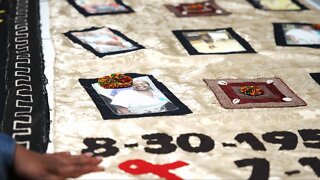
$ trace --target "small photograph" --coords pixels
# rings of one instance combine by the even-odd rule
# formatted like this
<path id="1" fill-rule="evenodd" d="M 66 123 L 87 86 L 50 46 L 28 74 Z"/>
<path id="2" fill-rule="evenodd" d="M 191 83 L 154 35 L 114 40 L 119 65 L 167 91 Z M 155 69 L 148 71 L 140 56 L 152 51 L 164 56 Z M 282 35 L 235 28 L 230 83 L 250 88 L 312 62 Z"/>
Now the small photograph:
<path id="1" fill-rule="evenodd" d="M 88 50 L 92 52 L 99 57 L 104 57 L 102 56 L 122 53 L 138 50 L 144 48 L 144 47 L 135 42 L 128 38 L 118 31 L 114 30 L 110 28 L 92 28 L 81 31 L 71 31 L 64 34 L 69 38 L 75 43 L 77 43 L 81 45 Z"/>
<path id="2" fill-rule="evenodd" d="M 320 24 L 315 24 L 295 23 L 274 23 L 274 27 L 276 42 L 277 45 L 288 46 L 304 46 L 309 47 L 320 48 Z"/>
<path id="3" fill-rule="evenodd" d="M 300 98 L 279 78 L 257 78 L 255 79 L 204 79 L 204 81 L 211 90 L 214 93 L 222 107 L 229 109 L 237 109 L 260 108 L 276 108 L 291 107 L 306 106 L 307 104 Z"/>
<path id="4" fill-rule="evenodd" d="M 172 12 L 178 17 L 183 17 L 202 16 L 206 16 L 223 15 L 227 15 L 231 14 L 217 5 L 214 0 L 209 0 L 209 1 L 193 3 L 183 3 L 176 6 L 168 4 L 165 4 L 165 6 L 168 10 Z"/>
<path id="5" fill-rule="evenodd" d="M 283 24 L 282 26 L 285 36 L 287 44 L 308 44 L 310 45 L 315 44 L 319 44 L 320 46 L 320 29 L 316 29 L 316 26 L 309 25 L 289 24 Z"/>
<path id="6" fill-rule="evenodd" d="M 317 9 L 320 10 L 320 0 L 306 0 L 307 2 Z"/>
<path id="7" fill-rule="evenodd" d="M 187 50 L 190 55 L 207 54 L 219 54 L 242 53 L 256 53 L 247 42 L 233 31 L 230 27 L 225 29 L 205 30 L 191 30 L 173 31 L 173 32 Z"/>
<path id="8" fill-rule="evenodd" d="M 131 87 L 116 89 L 105 89 L 99 85 L 99 83 L 92 84 L 92 86 L 99 95 L 101 95 L 105 102 L 113 112 L 114 114 L 121 115 L 137 114 L 156 113 L 177 110 L 178 108 L 160 91 L 156 87 L 152 82 L 148 76 L 143 76 L 139 77 L 133 78 L 132 85 Z"/>
<path id="9" fill-rule="evenodd" d="M 132 78 L 129 86 L 122 88 L 110 88 L 115 86 L 108 86 L 109 88 L 106 88 L 106 82 L 108 84 L 113 83 L 118 85 L 122 83 L 113 76 L 112 80 L 100 80 L 106 78 L 104 77 L 93 80 L 80 79 L 79 81 L 89 94 L 99 109 L 104 119 L 113 119 L 137 117 L 152 116 L 175 115 L 179 115 L 191 113 L 191 111 L 181 102 L 161 83 L 160 83 L 150 75 L 145 75 L 129 73 L 120 75 L 124 80 L 125 76 Z"/>
<path id="10" fill-rule="evenodd" d="M 248 0 L 253 6 L 259 9 L 270 11 L 296 11 L 304 10 L 308 9 L 297 0 Z"/>
<path id="11" fill-rule="evenodd" d="M 74 6 L 79 12 L 85 16 L 103 15 L 110 14 L 130 13 L 134 11 L 130 8 L 130 7 L 126 5 L 120 0 L 68 0 L 68 2 Z"/>

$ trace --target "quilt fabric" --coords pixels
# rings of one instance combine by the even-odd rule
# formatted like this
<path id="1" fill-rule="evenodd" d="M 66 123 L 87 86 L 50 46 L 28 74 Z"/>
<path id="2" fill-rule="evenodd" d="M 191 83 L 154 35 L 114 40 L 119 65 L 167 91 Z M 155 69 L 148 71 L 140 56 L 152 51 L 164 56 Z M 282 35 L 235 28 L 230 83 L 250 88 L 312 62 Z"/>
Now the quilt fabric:
<path id="1" fill-rule="evenodd" d="M 123 1 L 133 9 L 135 13 L 85 17 L 66 1 L 50 0 L 51 33 L 55 49 L 54 79 L 55 95 L 53 130 L 53 143 L 55 151 L 70 151 L 75 154 L 83 152 L 93 152 L 104 157 L 102 165 L 107 171 L 83 176 L 82 179 L 153 179 L 173 177 L 184 179 L 218 179 L 279 178 L 314 179 L 319 177 L 319 147 L 320 91 L 319 85 L 308 74 L 320 72 L 320 51 L 314 48 L 290 46 L 276 46 L 272 23 L 285 22 L 297 22 L 315 24 L 319 23 L 320 12 L 305 1 L 300 1 L 310 10 L 298 11 L 266 11 L 253 7 L 248 1 L 217 0 L 216 3 L 231 14 L 227 16 L 177 17 L 163 5 L 185 3 L 180 0 L 149 0 Z M 152 75 L 167 88 L 194 113 L 177 116 L 166 116 L 131 118 L 124 118 L 105 121 L 92 100 L 78 80 L 83 79 L 92 79 L 114 73 L 134 73 Z M 306 106 L 279 108 L 225 109 L 202 79 L 252 79 L 278 77 L 300 98 L 307 104 Z M 249 44 L 258 53 L 190 55 L 171 31 L 176 30 L 219 29 L 230 27 Z M 75 44 L 63 34 L 68 31 L 86 29 L 94 26 L 116 29 L 145 47 L 144 49 L 99 58 L 79 45 Z M 162 168 L 166 171 L 154 171 L 153 167 Z M 142 167 L 149 170 L 136 172 Z M 131 167 L 138 167 L 136 171 Z"/>

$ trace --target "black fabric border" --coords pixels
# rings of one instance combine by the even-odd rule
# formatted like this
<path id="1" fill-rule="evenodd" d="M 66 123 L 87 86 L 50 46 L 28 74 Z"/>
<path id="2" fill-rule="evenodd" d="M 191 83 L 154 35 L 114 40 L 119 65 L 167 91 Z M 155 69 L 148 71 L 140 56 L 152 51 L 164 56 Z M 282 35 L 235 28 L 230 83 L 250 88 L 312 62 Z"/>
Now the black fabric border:
<path id="1" fill-rule="evenodd" d="M 317 44 L 313 45 L 293 44 L 288 44 L 286 40 L 285 35 L 283 30 L 282 25 L 288 24 L 297 25 L 310 25 L 312 26 L 314 24 L 306 23 L 301 23 L 294 22 L 290 23 L 273 23 L 274 29 L 274 33 L 275 41 L 276 45 L 281 46 L 289 46 L 302 47 L 319 48 L 320 48 L 320 44 L 316 45 Z"/>
<path id="2" fill-rule="evenodd" d="M 76 37 L 71 34 L 74 32 L 87 32 L 104 28 L 106 27 L 92 27 L 82 30 L 75 30 L 64 33 L 64 35 L 70 39 L 71 41 L 80 45 L 84 48 L 88 50 L 97 56 L 101 58 L 107 55 L 112 55 L 124 53 L 128 52 L 135 51 L 142 49 L 145 49 L 145 47 L 134 41 L 123 34 L 119 31 L 115 30 L 111 28 L 107 28 L 111 31 L 125 40 L 137 47 L 136 49 L 132 49 L 128 50 L 118 51 L 105 53 L 101 53 L 97 51 L 92 47 L 89 45 L 84 43 Z"/>
<path id="3" fill-rule="evenodd" d="M 318 73 L 309 73 L 309 74 L 312 78 L 312 79 L 318 83 L 320 86 L 320 72 Z"/>
<path id="4" fill-rule="evenodd" d="M 4 120 L 1 126 L 1 130 L 5 133 L 15 138 L 16 142 L 25 145 L 28 141 L 30 150 L 45 153 L 49 142 L 50 121 L 48 99 L 45 85 L 47 80 L 44 74 L 44 62 L 42 48 L 39 0 L 18 0 L 14 1 L 9 1 L 8 34 L 8 54 L 6 70 L 6 89 L 7 93 L 6 102 L 4 113 Z M 23 18 L 16 22 L 17 13 L 17 7 L 19 7 L 19 18 Z M 23 83 L 15 84 L 18 80 L 23 81 Z M 27 59 L 29 59 L 31 63 L 26 63 Z M 24 33 L 28 33 L 28 36 L 24 36 Z M 20 38 L 20 44 L 16 43 Z M 16 66 L 16 62 L 20 62 L 20 64 Z M 31 71 L 25 71 L 28 67 Z M 24 29 L 24 25 L 29 28 Z M 26 10 L 22 9 L 24 8 L 29 8 Z M 23 15 L 25 11 L 27 15 Z M 17 55 L 21 55 L 20 59 Z M 29 76 L 31 80 L 27 80 Z M 32 97 L 32 101 L 30 97 L 29 99 L 28 96 Z"/>
<path id="5" fill-rule="evenodd" d="M 86 17 L 93 16 L 110 15 L 122 14 L 133 13 L 134 11 L 133 9 L 122 2 L 122 0 L 115 0 L 115 2 L 127 8 L 127 11 L 110 12 L 102 13 L 98 13 L 92 14 L 87 12 L 82 8 L 76 4 L 74 0 L 67 0 L 78 12 Z"/>
<path id="6" fill-rule="evenodd" d="M 4 119 L 4 112 L 6 95 L 5 76 L 5 72 L 7 61 L 6 63 L 7 57 L 7 50 L 4 48 L 7 47 L 8 41 L 8 30 L 7 17 L 9 12 L 7 11 L 9 10 L 7 1 L 0 1 L 0 10 L 4 10 L 7 12 L 3 14 L 0 14 L 0 19 L 3 20 L 0 24 L 0 47 L 4 47 L 3 48 L 0 52 L 0 98 L 0 123 L 1 125 Z M 0 130 L 1 132 L 1 128 Z"/>
<path id="7" fill-rule="evenodd" d="M 174 105 L 178 107 L 178 109 L 173 111 L 169 111 L 156 113 L 145 114 L 133 115 L 118 115 L 114 114 L 110 108 L 105 103 L 91 85 L 97 82 L 98 78 L 92 79 L 79 79 L 80 84 L 83 86 L 99 110 L 103 118 L 103 119 L 108 120 L 114 119 L 131 118 L 146 117 L 159 116 L 169 116 L 180 115 L 189 114 L 193 112 L 175 96 L 164 84 L 160 82 L 151 75 L 143 74 L 131 73 L 127 73 L 125 74 L 133 78 L 144 76 L 148 76 L 153 83 Z"/>
<path id="8" fill-rule="evenodd" d="M 219 54 L 231 54 L 250 53 L 256 53 L 256 51 L 252 48 L 248 42 L 239 35 L 231 28 L 221 28 L 217 29 L 208 29 L 190 30 L 174 30 L 172 31 L 173 33 L 177 38 L 190 55 L 200 55 Z M 247 50 L 245 51 L 227 52 L 208 53 L 201 53 L 197 51 L 185 37 L 183 34 L 183 32 L 192 32 L 211 31 L 218 31 L 221 30 L 225 30 L 236 40 Z"/>
<path id="9" fill-rule="evenodd" d="M 273 11 L 278 12 L 293 11 L 298 11 L 309 10 L 309 8 L 308 8 L 300 2 L 297 0 L 291 0 L 293 3 L 300 7 L 300 9 L 298 10 L 273 10 L 263 9 L 263 7 L 259 5 L 253 0 L 247 0 L 251 5 L 258 9 L 266 11 Z"/>

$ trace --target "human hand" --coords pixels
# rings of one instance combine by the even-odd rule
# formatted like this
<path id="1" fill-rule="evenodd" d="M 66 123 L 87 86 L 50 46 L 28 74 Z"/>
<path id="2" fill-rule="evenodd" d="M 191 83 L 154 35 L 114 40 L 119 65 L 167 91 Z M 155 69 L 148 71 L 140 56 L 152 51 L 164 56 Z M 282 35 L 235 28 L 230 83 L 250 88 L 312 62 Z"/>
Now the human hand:
<path id="1" fill-rule="evenodd" d="M 16 174 L 19 178 L 26 179 L 37 180 L 37 179 L 41 180 L 45 179 L 56 180 L 62 180 L 69 177 L 75 178 L 87 173 L 94 172 L 102 171 L 105 170 L 97 165 L 102 162 L 102 157 L 92 157 L 92 154 L 72 155 L 68 152 L 63 152 L 51 154 L 41 154 L 31 151 L 27 150 L 23 147 L 17 144 L 16 149 L 14 164 L 14 170 Z"/>

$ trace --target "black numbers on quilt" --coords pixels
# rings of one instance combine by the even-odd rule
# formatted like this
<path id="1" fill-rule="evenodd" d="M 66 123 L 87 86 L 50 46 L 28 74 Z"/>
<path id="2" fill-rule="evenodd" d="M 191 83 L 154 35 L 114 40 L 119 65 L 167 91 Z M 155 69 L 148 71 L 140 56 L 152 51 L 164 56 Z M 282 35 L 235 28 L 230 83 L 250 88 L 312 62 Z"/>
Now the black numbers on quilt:
<path id="1" fill-rule="evenodd" d="M 286 131 L 275 131 L 273 132 L 269 132 L 262 135 L 262 139 L 266 142 L 273 144 L 281 144 L 281 145 L 278 150 L 293 150 L 297 147 L 298 141 L 298 137 L 294 133 Z M 245 142 L 249 144 L 253 150 L 267 151 L 263 143 L 256 137 L 251 133 L 241 133 L 243 134 L 239 134 L 234 138 L 240 143 L 241 143 Z"/>
<path id="2" fill-rule="evenodd" d="M 189 133 L 187 134 L 183 134 L 178 137 L 176 141 L 178 146 L 183 150 L 189 152 L 207 152 L 211 151 L 214 147 L 214 140 L 208 136 L 207 136 L 203 134 L 193 133 Z M 152 148 L 148 147 L 144 148 L 146 152 L 157 154 L 167 154 L 173 152 L 177 149 L 176 145 L 172 143 L 173 139 L 173 137 L 163 133 L 154 133 L 156 134 L 143 135 L 142 138 L 146 140 L 147 145 L 158 145 L 161 147 L 157 148 Z M 191 137 L 198 139 L 199 145 L 192 145 L 192 143 L 190 143 L 190 138 L 193 138 Z"/>
<path id="3" fill-rule="evenodd" d="M 147 145 L 160 145 L 160 147 L 158 148 L 152 148 L 148 147 L 144 148 L 145 151 L 149 153 L 162 154 L 167 154 L 175 151 L 177 147 L 176 146 L 176 145 L 172 143 L 173 139 L 172 137 L 164 133 L 154 133 L 156 134 L 143 135 L 142 138 L 146 140 Z"/>
<path id="4" fill-rule="evenodd" d="M 85 138 L 83 142 L 87 147 L 87 149 L 84 149 L 80 152 L 85 153 L 89 153 L 87 152 L 93 153 L 94 156 L 98 156 L 107 157 L 115 155 L 119 152 L 119 149 L 112 145 L 116 144 L 116 141 L 110 138 Z"/>
<path id="5" fill-rule="evenodd" d="M 184 134 L 179 136 L 177 139 L 177 143 L 179 147 L 185 151 L 189 152 L 193 152 L 197 153 L 202 152 L 208 152 L 214 149 L 215 143 L 213 139 L 206 135 L 197 133 L 187 133 L 189 134 Z M 199 144 L 198 146 L 192 145 L 190 142 L 190 138 L 193 137 L 199 140 Z"/>
<path id="6" fill-rule="evenodd" d="M 234 162 L 238 168 L 241 168 L 251 166 L 252 168 L 250 177 L 248 178 L 249 180 L 260 179 L 269 179 L 270 165 L 269 161 L 263 158 L 253 158 L 249 159 L 243 159 L 235 161 Z M 308 166 L 314 172 L 317 177 L 320 177 L 320 162 L 319 158 L 315 157 L 303 157 L 298 160 L 299 163 L 303 166 Z M 299 170 L 295 170 L 293 171 L 285 172 L 286 174 L 290 176 L 294 174 L 299 174 L 300 172 Z"/>
<path id="7" fill-rule="evenodd" d="M 279 150 L 294 150 L 297 146 L 298 142 L 298 138 L 297 135 L 291 132 L 285 131 L 273 131 L 275 132 L 267 133 L 263 134 L 262 136 L 263 140 L 269 143 L 276 144 L 281 144 Z"/>
<path id="8" fill-rule="evenodd" d="M 320 160 L 316 157 L 307 157 L 299 159 L 299 163 L 303 166 L 309 166 L 314 172 L 317 176 L 318 177 L 320 177 Z"/>
<path id="9" fill-rule="evenodd" d="M 274 144 L 279 151 L 291 151 L 296 149 L 299 142 L 298 139 L 299 139 L 298 134 L 301 138 L 300 142 L 304 145 L 305 148 L 320 149 L 320 129 L 302 129 L 295 133 L 288 131 L 280 131 L 266 132 L 259 137 L 249 132 L 237 134 L 234 139 L 237 143 L 228 143 L 222 142 L 222 147 L 236 148 L 240 148 L 240 145 L 248 145 L 253 151 L 268 151 L 264 143 Z M 143 150 L 148 153 L 155 154 L 167 154 L 175 152 L 179 148 L 185 152 L 194 153 L 206 153 L 215 149 L 215 142 L 213 138 L 204 134 L 198 133 L 187 133 L 178 135 L 176 139 L 165 133 L 154 133 L 152 134 L 146 134 L 141 136 L 141 138 L 145 143 Z M 105 137 L 100 138 L 86 138 L 83 142 L 87 147 L 81 151 L 84 153 L 89 152 L 97 156 L 107 157 L 114 156 L 120 151 L 118 142 L 111 138 Z M 270 164 L 268 160 L 264 158 L 250 158 L 246 158 L 234 161 L 237 168 L 251 168 L 251 173 L 249 179 L 269 179 L 270 173 Z M 320 177 L 320 161 L 318 157 L 303 157 L 298 160 L 299 164 L 307 169 L 312 170 L 317 177 Z M 131 143 L 127 144 L 123 142 L 125 148 L 136 148 L 142 145 L 141 144 L 135 143 Z M 292 169 L 294 170 L 283 172 L 287 175 L 290 176 L 301 173 L 299 169 Z"/>
<path id="10" fill-rule="evenodd" d="M 238 160 L 234 162 L 237 166 L 239 168 L 250 166 L 252 166 L 251 176 L 247 179 L 252 180 L 257 179 L 261 179 L 265 180 L 269 178 L 270 165 L 268 161 L 265 159 L 254 158 L 252 159 L 246 159 Z"/>
<path id="11" fill-rule="evenodd" d="M 215 141 L 209 136 L 199 133 L 191 133 L 181 134 L 175 139 L 170 135 L 163 133 L 154 133 L 140 136 L 146 143 L 144 150 L 145 152 L 153 154 L 166 154 L 174 152 L 179 148 L 186 152 L 195 153 L 205 153 L 215 149 Z M 251 132 L 237 134 L 234 139 L 239 143 L 249 145 L 252 150 L 261 151 L 267 151 L 267 149 L 262 141 L 279 146 L 278 151 L 284 151 L 295 150 L 298 143 L 298 137 L 295 133 L 288 131 L 275 131 L 271 132 L 268 132 L 261 135 L 261 140 Z M 107 157 L 116 155 L 119 151 L 116 140 L 109 138 L 87 138 L 82 142 L 88 147 L 82 150 L 83 153 L 90 152 L 97 156 Z M 298 130 L 298 132 L 303 141 L 303 145 L 307 148 L 320 149 L 320 129 L 301 129 L 303 130 Z M 139 146 L 138 142 L 133 144 L 125 144 L 124 148 L 134 148 Z M 231 144 L 230 147 L 238 147 L 237 144 Z M 310 167 L 314 167 L 311 163 Z"/>
<path id="12" fill-rule="evenodd" d="M 259 139 L 255 137 L 252 133 L 241 133 L 243 134 L 239 134 L 235 137 L 235 141 L 236 140 L 240 143 L 241 143 L 245 142 L 249 144 L 253 150 L 258 150 L 265 151 L 266 149 L 263 144 L 263 143 L 259 141 Z"/>
<path id="13" fill-rule="evenodd" d="M 320 130 L 318 129 L 301 129 L 303 130 L 298 130 L 298 131 L 300 135 L 304 141 L 303 143 L 305 147 L 310 148 L 320 149 Z"/>

